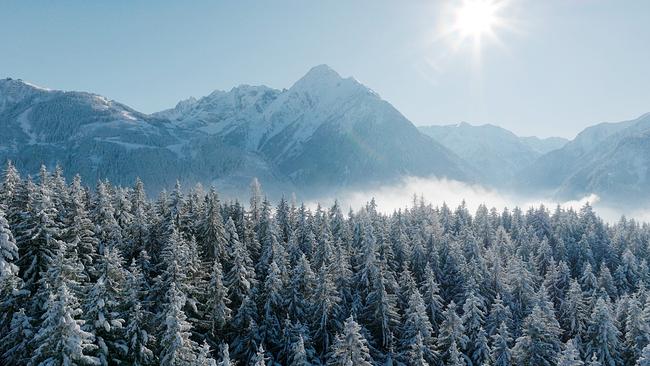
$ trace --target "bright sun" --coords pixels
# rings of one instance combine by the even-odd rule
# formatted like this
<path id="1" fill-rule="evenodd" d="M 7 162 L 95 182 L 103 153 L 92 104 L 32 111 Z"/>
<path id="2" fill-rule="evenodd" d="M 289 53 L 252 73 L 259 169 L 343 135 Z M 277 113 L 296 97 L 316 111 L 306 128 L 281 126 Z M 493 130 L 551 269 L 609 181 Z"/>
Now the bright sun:
<path id="1" fill-rule="evenodd" d="M 439 69 L 446 60 L 456 54 L 464 54 L 479 71 L 483 62 L 484 49 L 489 46 L 495 46 L 503 50 L 507 48 L 502 37 L 519 31 L 522 22 L 518 19 L 519 10 L 515 0 L 447 0 L 438 2 L 439 6 L 437 9 L 438 15 L 433 36 L 433 45 L 444 44 L 449 48 L 435 51 L 436 57 L 431 57 L 428 61 L 433 68 Z"/>
<path id="2" fill-rule="evenodd" d="M 463 38 L 469 37 L 478 38 L 488 33 L 492 33 L 495 26 L 497 26 L 499 21 L 497 14 L 498 10 L 498 6 L 494 1 L 486 0 L 467 0 L 457 9 L 456 20 L 456 28 Z"/>

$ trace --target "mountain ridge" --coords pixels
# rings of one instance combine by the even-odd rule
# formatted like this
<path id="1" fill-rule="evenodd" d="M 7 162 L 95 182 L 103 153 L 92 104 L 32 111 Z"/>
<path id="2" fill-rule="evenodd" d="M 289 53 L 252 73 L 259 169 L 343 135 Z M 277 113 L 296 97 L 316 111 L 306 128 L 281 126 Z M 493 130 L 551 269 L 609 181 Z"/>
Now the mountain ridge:
<path id="1" fill-rule="evenodd" d="M 635 119 L 616 123 L 607 122 L 588 127 L 562 148 L 540 157 L 537 161 L 521 171 L 521 176 L 526 177 L 519 182 L 520 187 L 525 187 L 529 190 L 547 191 L 563 198 L 590 193 L 598 194 L 602 198 L 619 205 L 643 205 L 650 202 L 650 198 L 647 193 L 650 188 L 650 112 Z"/>
<path id="2" fill-rule="evenodd" d="M 151 114 L 140 113 L 126 105 L 96 94 L 38 88 L 20 80 L 0 79 L 0 121 L 8 142 L 0 146 L 0 158 L 14 160 L 18 166 L 34 173 L 40 164 L 62 164 L 65 171 L 78 171 L 88 180 L 109 179 L 118 184 L 128 184 L 135 179 L 134 172 L 143 166 L 149 167 L 143 180 L 155 189 L 169 187 L 178 176 L 189 183 L 217 184 L 225 193 L 243 191 L 252 177 L 260 177 L 283 192 L 308 191 L 313 187 L 323 190 L 384 183 L 408 175 L 448 177 L 454 179 L 471 179 L 473 172 L 461 159 L 423 135 L 389 103 L 353 78 L 343 78 L 324 64 L 313 68 L 289 89 L 279 90 L 263 86 L 237 86 L 228 91 L 215 91 L 202 98 L 188 98 L 171 109 Z M 337 158 L 325 158 L 326 153 Z M 437 164 L 424 164 L 433 160 Z"/>
<path id="3" fill-rule="evenodd" d="M 0 79 L 0 159 L 11 159 L 23 170 L 36 173 L 41 163 L 62 165 L 65 171 L 78 172 L 88 181 L 107 179 L 124 186 L 135 181 L 135 172 L 144 172 L 144 179 L 154 190 L 171 187 L 176 179 L 192 184 L 217 185 L 226 195 L 241 196 L 253 177 L 260 178 L 270 195 L 294 192 L 308 196 L 330 194 L 353 188 L 361 189 L 393 183 L 407 176 L 447 178 L 525 193 L 547 194 L 561 199 L 574 199 L 582 195 L 594 193 L 605 199 L 636 205 L 650 201 L 646 193 L 650 186 L 650 112 L 634 120 L 615 123 L 602 123 L 586 128 L 573 139 L 522 137 L 498 126 L 489 124 L 476 126 L 465 123 L 437 126 L 415 126 L 387 101 L 352 77 L 344 78 L 324 64 L 313 68 L 289 88 L 280 90 L 264 86 L 239 85 L 227 91 L 216 90 L 203 97 L 181 100 L 173 108 L 150 114 L 141 113 L 127 105 L 94 93 L 48 89 L 17 79 Z"/>

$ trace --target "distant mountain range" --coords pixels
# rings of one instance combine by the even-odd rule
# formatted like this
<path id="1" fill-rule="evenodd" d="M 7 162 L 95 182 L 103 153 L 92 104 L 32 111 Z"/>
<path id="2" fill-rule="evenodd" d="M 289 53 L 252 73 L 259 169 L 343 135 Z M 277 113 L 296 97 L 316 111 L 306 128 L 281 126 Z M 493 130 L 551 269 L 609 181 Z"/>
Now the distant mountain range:
<path id="1" fill-rule="evenodd" d="M 594 192 L 611 203 L 622 206 L 644 206 L 650 203 L 650 112 L 634 120 L 616 123 L 603 123 L 587 128 L 560 149 L 552 151 L 542 156 L 530 165 L 521 170 L 519 184 L 519 188 L 526 191 L 550 191 L 562 198 L 570 198 Z"/>
<path id="2" fill-rule="evenodd" d="M 464 123 L 456 125 L 416 127 L 389 103 L 353 78 L 343 78 L 324 64 L 313 68 L 289 89 L 279 90 L 263 86 L 242 85 L 229 91 L 217 91 L 199 99 L 192 98 L 179 102 L 174 108 L 151 114 L 140 113 L 125 105 L 96 94 L 45 89 L 20 80 L 0 79 L 0 160 L 12 159 L 24 172 L 36 173 L 41 163 L 51 167 L 59 163 L 70 176 L 79 172 L 89 185 L 101 178 L 121 185 L 131 185 L 138 175 L 152 191 L 171 187 L 177 179 L 187 186 L 197 183 L 216 186 L 223 193 L 233 196 L 245 194 L 252 177 L 258 177 L 270 195 L 297 193 L 305 198 L 392 183 L 406 176 L 443 177 L 500 188 L 555 195 L 562 198 L 595 193 L 608 200 L 638 204 L 649 203 L 650 131 L 650 114 L 629 122 L 602 124 L 586 129 L 572 141 L 556 138 L 519 137 L 509 131 L 493 125 L 474 126 Z"/>
<path id="3" fill-rule="evenodd" d="M 420 131 L 429 136 L 462 158 L 476 170 L 482 177 L 481 181 L 495 186 L 502 187 L 512 184 L 515 179 L 519 170 L 530 165 L 541 156 L 553 150 L 560 148 L 569 141 L 562 138 L 552 138 L 542 139 L 535 137 L 519 137 L 507 130 L 490 124 L 475 126 L 463 122 L 459 124 L 439 126 L 419 126 Z"/>

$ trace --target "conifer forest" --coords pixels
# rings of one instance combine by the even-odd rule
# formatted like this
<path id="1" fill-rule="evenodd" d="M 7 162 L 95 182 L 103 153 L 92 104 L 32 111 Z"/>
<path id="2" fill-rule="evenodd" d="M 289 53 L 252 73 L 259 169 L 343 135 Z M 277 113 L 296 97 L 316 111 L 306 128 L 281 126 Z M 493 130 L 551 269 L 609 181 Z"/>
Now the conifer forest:
<path id="1" fill-rule="evenodd" d="M 430 203 L 416 197 L 401 210 L 387 214 L 379 211 L 373 199 L 363 207 L 309 206 L 286 199 L 270 202 L 254 179 L 249 202 L 221 199 L 216 189 L 179 186 L 168 192 L 147 192 L 139 180 L 131 187 L 117 187 L 104 180 L 90 186 L 77 177 L 67 182 L 61 169 L 42 168 L 38 177 L 22 176 L 10 162 L 4 171 L 0 193 L 0 364 L 5 365 L 203 365 L 305 365 L 362 366 L 366 365 L 533 366 L 650 366 L 650 225 L 625 218 L 606 224 L 588 204 L 577 210 L 558 207 L 492 208 L 482 205 L 473 213 L 464 204 L 451 208 L 441 202 Z"/>

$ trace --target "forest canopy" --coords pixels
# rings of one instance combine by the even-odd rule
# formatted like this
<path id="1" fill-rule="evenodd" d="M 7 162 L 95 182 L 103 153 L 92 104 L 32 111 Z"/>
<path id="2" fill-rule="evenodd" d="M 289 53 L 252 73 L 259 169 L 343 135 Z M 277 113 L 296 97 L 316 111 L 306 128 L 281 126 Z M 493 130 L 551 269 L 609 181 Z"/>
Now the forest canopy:
<path id="1" fill-rule="evenodd" d="M 43 166 L 38 178 L 22 177 L 10 162 L 4 172 L 0 194 L 0 360 L 7 365 L 418 365 L 594 365 L 650 365 L 649 225 L 624 218 L 614 224 L 603 223 L 588 204 L 581 208 L 489 208 L 482 205 L 472 214 L 464 204 L 454 208 L 415 199 L 391 214 L 379 213 L 374 202 L 347 212 L 337 203 L 330 207 L 309 208 L 286 199 L 269 203 L 256 180 L 251 184 L 250 201 L 221 200 L 215 189 L 177 187 L 150 200 L 140 180 L 131 187 L 116 187 L 103 180 L 90 190 L 78 176 L 67 183 L 60 168 L 50 172 Z"/>

